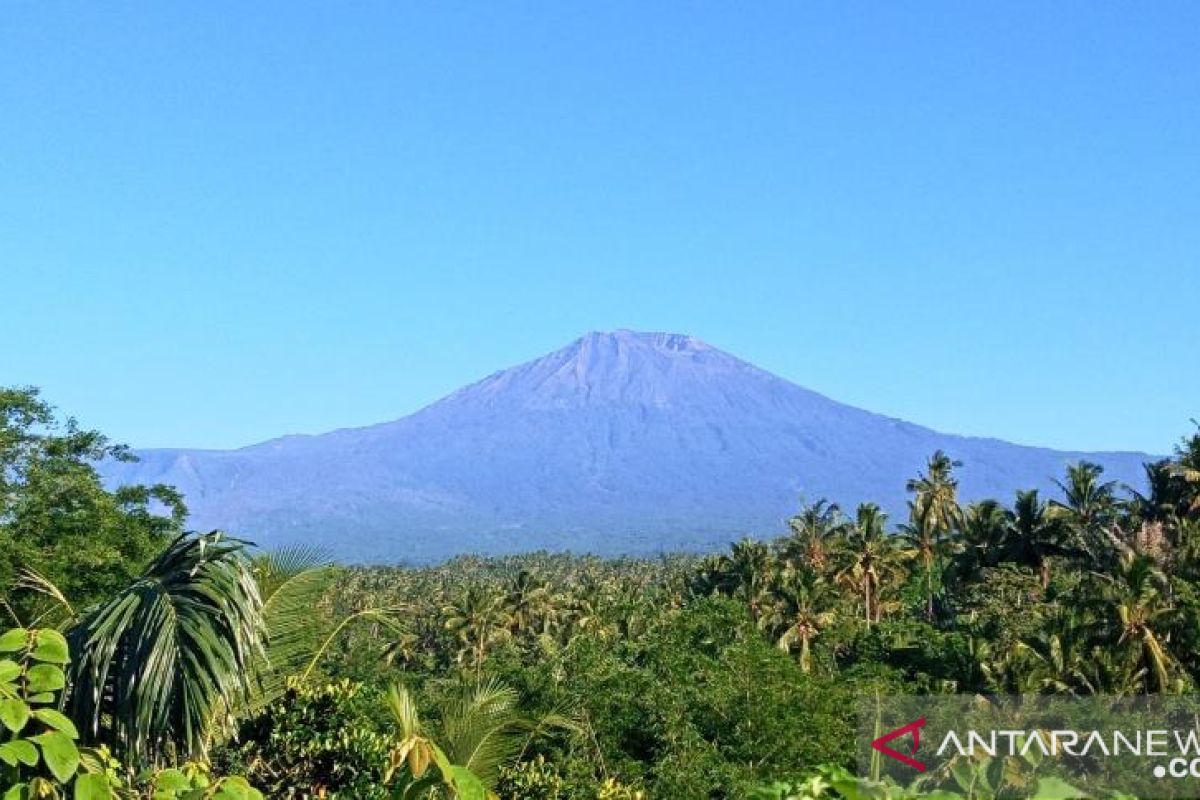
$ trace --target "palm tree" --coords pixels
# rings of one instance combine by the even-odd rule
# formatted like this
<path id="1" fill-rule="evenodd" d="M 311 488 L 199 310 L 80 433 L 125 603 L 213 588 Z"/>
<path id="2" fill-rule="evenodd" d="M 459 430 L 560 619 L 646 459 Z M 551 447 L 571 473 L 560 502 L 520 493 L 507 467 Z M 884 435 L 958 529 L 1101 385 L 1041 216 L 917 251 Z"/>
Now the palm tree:
<path id="1" fill-rule="evenodd" d="M 203 755 L 210 727 L 218 710 L 235 707 L 251 693 L 255 666 L 265 652 L 263 644 L 267 630 L 261 597 L 241 541 L 216 533 L 182 536 L 175 539 L 134 584 L 86 614 L 67 636 L 75 659 L 71 664 L 69 710 L 87 739 L 109 744 L 138 763 L 152 763 L 168 753 L 188 757 Z"/>
<path id="2" fill-rule="evenodd" d="M 1023 677 L 1022 690 L 1051 694 L 1094 695 L 1108 690 L 1107 683 L 1097 683 L 1094 674 L 1094 648 L 1090 645 L 1094 638 L 1094 622 L 1088 617 L 1075 611 L 1065 610 L 1043 623 L 1042 629 L 1032 637 L 1017 643 L 1015 649 L 1014 667 Z"/>
<path id="3" fill-rule="evenodd" d="M 1177 447 L 1172 469 L 1184 484 L 1181 513 L 1191 515 L 1200 515 L 1200 423 L 1196 423 L 1197 431 L 1182 441 Z"/>
<path id="4" fill-rule="evenodd" d="M 884 581 L 894 573 L 897 560 L 897 553 L 893 541 L 885 532 L 886 514 L 874 502 L 858 505 L 855 524 L 849 528 L 839 544 L 844 566 L 837 575 L 840 579 L 854 586 L 863 600 L 864 618 L 868 627 L 881 618 L 881 588 Z"/>
<path id="5" fill-rule="evenodd" d="M 805 505 L 799 513 L 788 520 L 790 535 L 780 542 L 780 555 L 794 566 L 805 565 L 822 575 L 827 570 L 831 543 L 841 534 L 848 523 L 837 504 L 832 504 L 823 499 L 811 504 Z"/>
<path id="6" fill-rule="evenodd" d="M 948 533 L 962 522 L 962 512 L 957 500 L 958 481 L 953 474 L 954 469 L 962 466 L 962 461 L 952 460 L 943 450 L 937 450 L 928 460 L 925 472 L 908 481 L 906 487 L 907 491 L 915 494 L 915 505 L 935 536 L 942 536 Z"/>
<path id="7" fill-rule="evenodd" d="M 1064 495 L 1064 501 L 1050 501 L 1054 516 L 1062 521 L 1073 536 L 1077 544 L 1089 554 L 1095 564 L 1099 565 L 1101 552 L 1104 546 L 1104 529 L 1112 522 L 1117 505 L 1115 493 L 1116 482 L 1102 482 L 1103 467 L 1087 461 L 1081 461 L 1067 466 L 1066 481 L 1054 481 Z"/>
<path id="8" fill-rule="evenodd" d="M 460 661 L 468 655 L 479 679 L 487 650 L 491 645 L 503 637 L 504 628 L 501 598 L 476 584 L 472 584 L 461 596 L 458 601 L 444 607 L 443 612 L 445 628 L 457 637 L 463 647 L 458 656 Z"/>
<path id="9" fill-rule="evenodd" d="M 821 630 L 834 620 L 838 595 L 828 583 L 810 569 L 789 573 L 776 587 L 774 592 L 776 600 L 769 622 L 776 631 L 775 640 L 777 648 L 789 653 L 794 646 L 799 645 L 799 663 L 803 672 L 809 672 L 811 665 L 811 643 Z"/>
<path id="10" fill-rule="evenodd" d="M 541 626 L 543 633 L 551 611 L 551 597 L 547 583 L 536 578 L 528 570 L 522 569 L 513 580 L 503 601 L 503 609 L 510 631 L 518 635 Z"/>
<path id="11" fill-rule="evenodd" d="M 909 501 L 910 521 L 899 527 L 900 540 L 907 544 L 907 556 L 921 563 L 926 599 L 925 615 L 927 620 L 932 620 L 934 615 L 933 600 L 934 591 L 933 582 L 934 568 L 940 549 L 937 532 L 932 524 L 928 506 Z"/>
<path id="12" fill-rule="evenodd" d="M 256 557 L 252 564 L 263 606 L 263 615 L 267 630 L 267 650 L 255 665 L 256 686 L 251 698 L 251 712 L 262 709 L 283 695 L 287 679 L 304 671 L 318 650 L 322 638 L 329 628 L 328 621 L 319 611 L 320 604 L 340 574 L 323 552 L 314 548 L 299 546 L 279 550 Z"/>
<path id="13" fill-rule="evenodd" d="M 1161 588 L 1167 581 L 1150 558 L 1143 556 L 1124 556 L 1111 576 L 1104 576 L 1108 581 L 1110 599 L 1119 625 L 1114 630 L 1115 645 L 1129 648 L 1131 662 L 1153 677 L 1156 691 L 1165 692 L 1177 687 L 1170 677 L 1179 671 L 1178 662 L 1168 649 L 1171 625 L 1177 616 L 1177 609 L 1164 596 Z"/>
<path id="14" fill-rule="evenodd" d="M 1071 548 L 1066 540 L 1066 530 L 1062 516 L 1051 514 L 1046 503 L 1040 499 L 1036 489 L 1017 493 L 1012 515 L 1012 529 L 1004 550 L 1003 559 L 1034 568 L 1038 573 L 1042 589 L 1049 588 L 1051 576 L 1051 558 L 1061 556 L 1077 556 L 1083 554 L 1077 549 Z"/>
<path id="15" fill-rule="evenodd" d="M 457 797 L 484 797 L 484 791 L 494 788 L 502 768 L 516 762 L 535 738 L 555 729 L 578 733 L 579 725 L 560 714 L 552 713 L 535 720 L 523 716 L 517 709 L 519 697 L 515 691 L 493 679 L 470 687 L 441 709 L 439 723 L 431 727 L 424 724 L 412 695 L 403 685 L 394 685 L 388 692 L 389 709 L 400 730 L 400 743 L 392 753 L 388 781 L 401 771 L 410 784 L 403 797 L 417 797 L 425 789 L 441 784 L 454 787 Z M 440 774 L 425 777 L 431 766 L 436 766 Z"/>
<path id="16" fill-rule="evenodd" d="M 1143 464 L 1148 491 L 1145 495 L 1127 484 L 1125 488 L 1130 496 L 1129 508 L 1131 516 L 1143 522 L 1170 522 L 1185 511 L 1189 501 L 1185 499 L 1186 485 L 1174 462 L 1168 459 Z"/>
<path id="17" fill-rule="evenodd" d="M 769 548 L 762 542 L 746 538 L 732 545 L 728 563 L 730 571 L 737 581 L 737 590 L 748 603 L 753 618 L 757 620 L 761 613 L 766 591 L 772 575 L 772 560 Z"/>

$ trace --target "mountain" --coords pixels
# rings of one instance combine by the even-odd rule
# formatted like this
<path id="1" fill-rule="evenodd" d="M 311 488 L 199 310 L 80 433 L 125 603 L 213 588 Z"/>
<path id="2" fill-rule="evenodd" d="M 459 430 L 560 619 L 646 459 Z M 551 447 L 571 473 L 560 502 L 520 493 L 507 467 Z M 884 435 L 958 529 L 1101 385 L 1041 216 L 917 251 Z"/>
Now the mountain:
<path id="1" fill-rule="evenodd" d="M 465 552 L 498 553 L 546 549 L 636 554 L 718 548 L 743 534 L 778 535 L 801 499 L 830 498 L 851 509 L 860 500 L 875 500 L 897 516 L 905 511 L 904 484 L 938 448 L 961 460 L 961 495 L 968 500 L 991 496 L 1008 499 L 1018 487 L 1050 490 L 1068 462 L 1084 458 L 1104 464 L 1109 478 L 1140 485 L 1145 454 L 1061 452 L 986 439 L 955 436 L 847 406 L 796 385 L 689 336 L 619 331 L 588 334 L 559 351 L 484 378 L 409 416 L 391 422 L 315 436 L 289 436 L 236 450 L 142 450 L 139 463 L 103 465 L 108 484 L 166 482 L 183 490 L 197 529 L 223 528 L 267 546 L 301 542 L 323 545 L 343 560 L 423 562 Z"/>

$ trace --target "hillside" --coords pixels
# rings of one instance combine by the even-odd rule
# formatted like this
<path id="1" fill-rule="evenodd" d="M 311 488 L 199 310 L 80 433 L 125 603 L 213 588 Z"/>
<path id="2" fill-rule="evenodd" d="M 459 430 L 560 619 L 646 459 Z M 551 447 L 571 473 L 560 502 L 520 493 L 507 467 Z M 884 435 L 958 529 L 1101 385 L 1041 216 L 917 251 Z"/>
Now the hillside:
<path id="1" fill-rule="evenodd" d="M 290 436 L 232 451 L 140 450 L 140 463 L 105 465 L 108 483 L 167 482 L 184 491 L 197 528 L 221 527 L 270 546 L 301 541 L 323 545 L 344 560 L 427 561 L 462 552 L 502 553 L 544 548 L 616 554 L 716 548 L 743 534 L 776 535 L 801 498 L 830 498 L 848 506 L 869 498 L 898 514 L 904 511 L 904 482 L 939 447 L 961 461 L 962 497 L 1009 497 L 1018 487 L 1050 489 L 1066 463 L 1085 457 L 1105 465 L 1109 478 L 1140 484 L 1145 454 L 1064 452 L 946 434 L 841 404 L 685 335 L 619 331 L 588 334 L 559 351 L 484 378 L 409 416 L 379 425 L 312 436 Z"/>

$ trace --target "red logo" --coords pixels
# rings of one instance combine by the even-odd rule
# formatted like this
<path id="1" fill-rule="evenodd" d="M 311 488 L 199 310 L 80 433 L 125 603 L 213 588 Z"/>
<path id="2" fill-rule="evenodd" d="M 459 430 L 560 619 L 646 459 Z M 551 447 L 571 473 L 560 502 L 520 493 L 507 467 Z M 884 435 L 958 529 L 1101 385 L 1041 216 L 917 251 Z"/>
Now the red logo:
<path id="1" fill-rule="evenodd" d="M 926 770 L 925 764 L 913 758 L 919 745 L 920 739 L 920 728 L 926 724 L 926 719 L 922 717 L 917 720 L 895 729 L 871 742 L 871 747 L 884 755 L 899 761 L 921 772 Z M 910 733 L 913 737 L 912 749 L 908 755 L 888 747 L 887 743 Z"/>

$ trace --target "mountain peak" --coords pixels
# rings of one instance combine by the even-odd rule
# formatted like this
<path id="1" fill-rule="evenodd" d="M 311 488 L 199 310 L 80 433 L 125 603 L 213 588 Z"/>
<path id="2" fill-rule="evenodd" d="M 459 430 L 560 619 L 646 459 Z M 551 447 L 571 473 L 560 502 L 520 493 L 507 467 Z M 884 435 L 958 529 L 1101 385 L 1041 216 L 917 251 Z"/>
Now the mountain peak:
<path id="1" fill-rule="evenodd" d="M 715 349 L 698 338 L 686 334 L 636 331 L 628 329 L 618 329 L 611 331 L 591 331 L 578 339 L 571 345 L 575 347 L 633 347 L 680 352 L 693 352 L 706 351 Z"/>
<path id="2" fill-rule="evenodd" d="M 718 376 L 734 373 L 766 375 L 750 365 L 689 335 L 660 332 L 645 332 L 620 329 L 612 331 L 595 331 L 585 334 L 562 349 L 496 374 L 451 396 L 457 402 L 484 401 L 490 404 L 504 402 L 531 408 L 559 408 L 584 404 L 624 404 L 632 406 L 663 407 L 673 405 L 719 381 Z"/>

